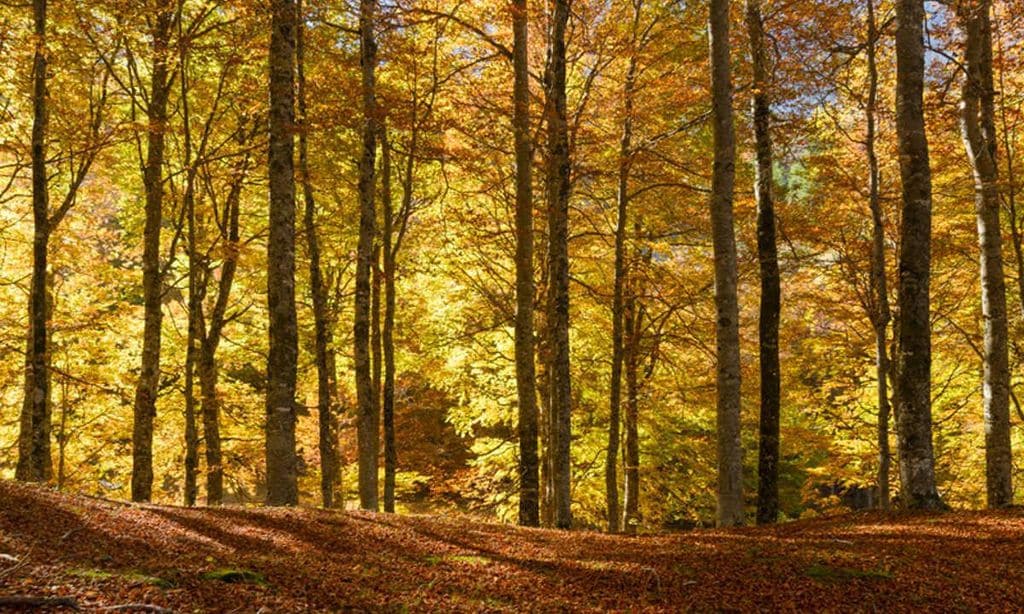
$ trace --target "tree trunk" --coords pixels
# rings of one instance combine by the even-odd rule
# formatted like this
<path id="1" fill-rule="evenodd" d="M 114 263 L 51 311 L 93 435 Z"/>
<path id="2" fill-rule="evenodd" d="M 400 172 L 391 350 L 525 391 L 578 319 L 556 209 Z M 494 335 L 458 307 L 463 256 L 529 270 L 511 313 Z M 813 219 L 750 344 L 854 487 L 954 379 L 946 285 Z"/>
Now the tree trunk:
<path id="1" fill-rule="evenodd" d="M 378 511 L 378 421 L 371 369 L 370 349 L 371 273 L 373 266 L 373 242 L 375 231 L 375 167 L 377 130 L 375 92 L 376 45 L 374 31 L 376 0 L 360 0 L 359 26 L 360 30 L 360 54 L 362 77 L 362 149 L 359 165 L 358 187 L 360 206 L 360 216 L 355 295 L 354 336 L 355 377 L 358 412 L 358 464 L 360 505 L 362 509 Z"/>
<path id="2" fill-rule="evenodd" d="M 371 335 L 372 387 L 373 411 L 375 422 L 373 429 L 377 435 L 374 442 L 375 448 L 374 458 L 377 459 L 378 475 L 381 441 L 382 395 L 383 371 L 382 307 L 382 293 L 381 246 L 380 241 L 375 240 L 373 247 L 371 285 Z"/>
<path id="3" fill-rule="evenodd" d="M 267 505 L 297 505 L 298 499 L 295 435 L 296 424 L 297 320 L 295 301 L 295 191 L 294 168 L 294 89 L 296 8 L 294 0 L 272 0 L 272 31 L 269 57 L 270 71 L 270 133 L 269 154 L 270 226 L 268 240 L 268 300 L 269 322 L 268 389 L 266 400 L 266 437 Z"/>
<path id="4" fill-rule="evenodd" d="M 888 382 L 891 376 L 888 350 L 887 331 L 891 318 L 886 276 L 884 218 L 881 205 L 879 164 L 876 149 L 876 125 L 878 78 L 876 55 L 878 36 L 873 0 L 867 0 L 867 19 L 868 39 L 866 44 L 868 79 L 868 98 L 865 111 L 866 127 L 865 144 L 869 169 L 869 205 L 872 218 L 871 287 L 874 303 L 871 315 L 875 336 L 878 415 L 877 440 L 879 460 L 877 480 L 880 508 L 888 511 L 890 504 L 890 478 L 891 456 L 889 441 L 889 426 L 891 411 Z"/>
<path id="5" fill-rule="evenodd" d="M 613 533 L 620 531 L 620 519 L 617 470 L 619 450 L 621 414 L 621 390 L 624 355 L 623 348 L 623 328 L 624 288 L 628 272 L 625 256 L 626 232 L 628 221 L 629 191 L 629 181 L 632 162 L 632 143 L 635 83 L 637 68 L 637 38 L 642 2 L 637 0 L 634 5 L 631 35 L 631 47 L 623 89 L 623 117 L 622 132 L 619 145 L 617 199 L 617 219 L 615 235 L 615 244 L 612 319 L 612 358 L 609 403 L 609 432 L 605 471 L 608 530 Z"/>
<path id="6" fill-rule="evenodd" d="M 151 500 L 153 474 L 152 445 L 156 403 L 159 386 L 162 313 L 162 275 L 160 263 L 160 234 L 162 222 L 164 148 L 170 80 L 168 65 L 168 49 L 173 19 L 173 8 L 170 0 L 160 0 L 152 34 L 152 65 L 151 85 L 147 110 L 148 121 L 147 156 L 144 169 L 145 211 L 143 262 L 144 326 L 141 366 L 136 388 L 133 412 L 133 461 L 131 483 L 132 501 L 143 502 Z"/>
<path id="7" fill-rule="evenodd" d="M 395 512 L 395 478 L 397 459 L 395 443 L 394 420 L 395 353 L 394 344 L 394 320 L 396 307 L 395 284 L 395 273 L 396 249 L 394 238 L 394 212 L 391 185 L 391 152 L 386 127 L 382 125 L 381 133 L 382 167 L 381 184 L 383 215 L 382 244 L 384 297 L 383 329 L 382 336 L 384 370 L 382 396 L 382 412 L 384 436 L 384 511 L 390 513 Z M 414 151 L 410 150 L 408 159 L 411 163 L 414 156 Z M 407 179 L 411 181 L 411 173 Z"/>
<path id="8" fill-rule="evenodd" d="M 223 503 L 223 479 L 224 473 L 219 426 L 220 405 L 218 391 L 218 371 L 216 354 L 227 318 L 227 309 L 237 267 L 240 241 L 239 229 L 240 203 L 243 182 L 249 168 L 250 157 L 246 153 L 237 169 L 225 205 L 226 228 L 221 228 L 221 238 L 227 247 L 221 269 L 217 295 L 207 331 L 201 318 L 199 330 L 201 336 L 198 361 L 198 371 L 202 409 L 202 420 L 205 445 L 207 505 L 214 506 Z M 204 284 L 212 276 L 208 270 L 203 277 Z M 198 306 L 200 317 L 204 313 L 201 301 Z"/>
<path id="9" fill-rule="evenodd" d="M 547 181 L 549 241 L 548 254 L 549 279 L 548 320 L 551 348 L 551 395 L 553 475 L 555 526 L 566 529 L 571 527 L 571 400 L 569 322 L 568 202 L 570 193 L 570 168 L 566 106 L 566 49 L 565 38 L 570 9 L 568 0 L 555 0 L 551 28 L 549 58 L 546 77 L 548 125 L 548 174 Z"/>
<path id="10" fill-rule="evenodd" d="M 903 501 L 909 509 L 935 509 L 945 507 L 936 490 L 933 453 L 930 380 L 931 366 L 929 288 L 930 278 L 931 201 L 931 177 L 923 107 L 924 73 L 923 0 L 898 0 L 896 4 L 897 107 L 896 118 L 902 185 L 901 247 L 899 261 L 899 364 L 897 385 L 898 435 Z"/>
<path id="11" fill-rule="evenodd" d="M 735 140 L 733 122 L 731 73 L 729 39 L 729 0 L 711 0 L 709 21 L 712 101 L 714 137 L 714 158 L 710 207 L 715 267 L 715 283 L 717 358 L 717 426 L 718 452 L 717 521 L 720 526 L 743 525 L 744 515 L 742 484 L 742 455 L 740 413 L 740 386 L 739 313 L 737 291 L 737 262 L 733 215 L 735 168 Z"/>
<path id="12" fill-rule="evenodd" d="M 519 524 L 525 526 L 538 526 L 540 522 L 540 499 L 538 439 L 539 430 L 534 355 L 534 322 L 533 313 L 535 296 L 533 258 L 534 245 L 532 183 L 532 147 L 530 130 L 528 44 L 528 9 L 526 0 L 513 0 L 512 13 L 514 41 L 513 46 L 513 70 L 514 74 L 513 95 L 513 121 L 516 174 L 515 184 L 516 288 L 515 351 L 518 411 L 519 465 Z"/>
<path id="13" fill-rule="evenodd" d="M 773 159 L 771 133 L 771 79 L 769 62 L 765 46 L 765 34 L 760 0 L 747 0 L 746 19 L 754 74 L 752 106 L 756 153 L 755 195 L 757 203 L 757 239 L 761 287 L 759 324 L 760 376 L 760 406 L 757 518 L 757 524 L 769 524 L 777 521 L 779 510 L 778 482 L 780 407 L 779 325 L 781 296 L 773 196 Z"/>
<path id="14" fill-rule="evenodd" d="M 52 478 L 52 461 L 50 452 L 51 408 L 49 341 L 47 302 L 47 263 L 50 228 L 46 162 L 47 98 L 46 16 L 47 4 L 45 0 L 33 0 L 35 44 L 33 67 L 33 119 L 31 135 L 31 178 L 34 233 L 31 284 L 30 288 L 27 367 L 25 394 L 20 424 L 18 461 L 15 476 L 20 480 L 44 482 Z"/>
<path id="15" fill-rule="evenodd" d="M 976 211 L 980 251 L 980 272 L 984 328 L 983 391 L 985 435 L 987 502 L 990 508 L 1010 506 L 1013 501 L 1009 403 L 1010 375 L 1008 363 L 1008 331 L 1004 273 L 1001 250 L 1000 209 L 995 121 L 995 92 L 992 63 L 990 0 L 961 0 L 958 12 L 965 38 L 965 75 L 962 92 L 961 123 L 964 144 L 974 171 Z"/>
<path id="16" fill-rule="evenodd" d="M 298 115 L 301 128 L 299 132 L 299 174 L 301 178 L 304 200 L 304 228 L 309 261 L 310 293 L 313 307 L 315 359 L 317 375 L 317 399 L 319 434 L 319 449 L 321 461 L 321 500 L 324 508 L 334 507 L 334 490 L 338 468 L 338 455 L 334 425 L 335 413 L 333 390 L 336 386 L 333 381 L 334 375 L 329 364 L 328 355 L 332 340 L 327 300 L 327 292 L 321 268 L 321 259 L 316 220 L 316 206 L 308 162 L 308 136 L 309 126 L 307 112 L 306 85 L 304 66 L 305 50 L 305 22 L 302 10 L 302 1 L 298 0 L 297 5 L 298 24 L 296 31 L 296 66 Z"/>
<path id="17" fill-rule="evenodd" d="M 639 437 L 638 425 L 639 393 L 638 373 L 643 312 L 640 308 L 636 285 L 630 279 L 624 304 L 623 325 L 625 333 L 624 354 L 626 388 L 625 443 L 624 458 L 625 464 L 623 529 L 626 534 L 635 535 L 641 522 L 639 511 L 640 476 Z M 637 222 L 636 229 L 638 236 L 640 227 Z"/>

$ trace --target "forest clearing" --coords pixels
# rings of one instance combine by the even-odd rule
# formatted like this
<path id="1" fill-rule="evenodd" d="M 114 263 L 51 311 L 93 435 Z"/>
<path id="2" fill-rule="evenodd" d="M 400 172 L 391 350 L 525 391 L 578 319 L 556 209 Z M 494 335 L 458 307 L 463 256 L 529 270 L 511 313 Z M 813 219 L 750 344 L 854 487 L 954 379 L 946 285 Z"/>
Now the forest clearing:
<path id="1" fill-rule="evenodd" d="M 1008 611 L 1024 601 L 1024 513 L 1020 510 L 944 513 L 865 513 L 791 522 L 771 527 L 696 530 L 683 533 L 632 537 L 514 527 L 461 516 L 394 515 L 309 509 L 224 508 L 203 509 L 131 504 L 64 495 L 40 487 L 0 482 L 0 552 L 18 559 L 0 559 L 0 604 L 11 595 L 72 598 L 84 612 L 124 604 L 145 604 L 177 612 L 257 612 L 410 611 L 496 612 L 551 611 L 764 611 L 963 612 Z"/>

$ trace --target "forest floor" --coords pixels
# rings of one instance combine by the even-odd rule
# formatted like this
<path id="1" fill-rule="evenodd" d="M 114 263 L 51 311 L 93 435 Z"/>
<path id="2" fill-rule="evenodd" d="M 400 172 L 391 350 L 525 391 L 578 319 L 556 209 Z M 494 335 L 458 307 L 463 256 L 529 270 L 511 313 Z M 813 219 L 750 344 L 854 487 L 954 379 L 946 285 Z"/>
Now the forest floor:
<path id="1" fill-rule="evenodd" d="M 798 611 L 1008 611 L 1024 609 L 1024 511 L 958 512 L 938 515 L 860 514 L 787 523 L 776 527 L 709 530 L 628 538 L 595 533 L 524 529 L 458 516 L 407 516 L 300 509 L 223 508 L 200 509 L 130 504 L 63 494 L 37 487 L 0 481 L 0 610 L 12 611 L 16 599 L 28 597 L 58 612 L 58 597 L 84 611 L 157 612 L 506 611 Z"/>

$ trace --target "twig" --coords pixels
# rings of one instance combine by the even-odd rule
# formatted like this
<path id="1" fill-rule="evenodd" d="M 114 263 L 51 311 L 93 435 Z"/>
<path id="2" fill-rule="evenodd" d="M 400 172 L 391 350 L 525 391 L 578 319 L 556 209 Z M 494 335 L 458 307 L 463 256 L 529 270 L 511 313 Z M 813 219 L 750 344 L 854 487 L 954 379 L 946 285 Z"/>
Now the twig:
<path id="1" fill-rule="evenodd" d="M 0 597 L 0 607 L 24 608 L 55 607 L 67 607 L 76 611 L 80 610 L 75 599 L 68 597 L 15 596 L 7 596 L 5 597 Z"/>
<path id="2" fill-rule="evenodd" d="M 148 612 L 154 614 L 173 614 L 174 610 L 150 604 L 138 603 L 125 604 L 101 607 L 97 608 L 98 611 L 131 611 Z"/>

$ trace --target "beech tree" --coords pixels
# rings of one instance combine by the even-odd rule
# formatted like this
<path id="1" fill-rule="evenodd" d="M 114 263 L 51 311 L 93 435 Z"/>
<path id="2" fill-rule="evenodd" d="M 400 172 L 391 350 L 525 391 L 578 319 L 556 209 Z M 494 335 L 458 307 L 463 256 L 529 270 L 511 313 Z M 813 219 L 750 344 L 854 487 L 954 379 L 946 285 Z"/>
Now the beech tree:
<path id="1" fill-rule="evenodd" d="M 296 423 L 297 319 L 295 303 L 295 241 L 294 102 L 295 45 L 297 9 L 294 0 L 273 0 L 269 54 L 270 76 L 269 155 L 270 227 L 268 241 L 267 297 L 269 315 L 269 350 L 267 366 L 266 430 L 267 505 L 294 505 L 298 504 L 297 465 L 295 430 Z"/>
<path id="2" fill-rule="evenodd" d="M 961 125 L 964 144 L 973 169 L 980 261 L 981 299 L 984 328 L 983 361 L 983 392 L 986 458 L 986 492 L 989 507 L 1004 507 L 1013 503 L 1011 443 L 1009 413 L 1010 380 L 1005 279 L 1001 249 L 1002 243 L 1000 223 L 999 173 L 996 159 L 997 145 L 995 102 L 996 90 L 993 77 L 992 56 L 991 0 L 962 0 L 956 8 L 964 35 L 964 75 L 961 98 Z"/>
<path id="3" fill-rule="evenodd" d="M 718 503 L 717 520 L 720 526 L 740 525 L 744 522 L 742 486 L 742 450 L 740 438 L 740 381 L 739 312 L 737 293 L 737 263 L 733 211 L 735 172 L 735 139 L 733 122 L 729 32 L 729 0 L 711 0 L 709 26 L 714 153 L 710 207 L 715 267 L 716 338 L 717 374 Z"/>
<path id="4" fill-rule="evenodd" d="M 899 451 L 902 499 L 908 508 L 936 509 L 945 507 L 936 490 L 932 435 L 931 388 L 931 330 L 929 297 L 931 252 L 931 173 L 923 104 L 925 58 L 923 27 L 925 13 L 923 0 L 897 0 L 896 7 L 897 106 L 896 117 L 902 184 L 902 215 L 900 231 L 899 280 L 898 305 L 900 315 L 898 325 L 899 363 L 896 388 Z"/>
<path id="5" fill-rule="evenodd" d="M 759 327 L 760 371 L 760 409 L 757 524 L 775 523 L 779 512 L 778 478 L 780 403 L 779 329 L 781 291 L 776 239 L 773 191 L 773 158 L 771 132 L 771 71 L 765 43 L 764 18 L 762 14 L 760 0 L 746 0 L 746 19 L 753 70 L 752 108 L 756 154 L 755 193 L 757 204 L 757 241 L 761 288 Z"/>

